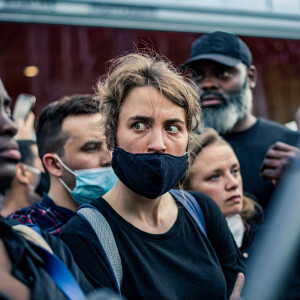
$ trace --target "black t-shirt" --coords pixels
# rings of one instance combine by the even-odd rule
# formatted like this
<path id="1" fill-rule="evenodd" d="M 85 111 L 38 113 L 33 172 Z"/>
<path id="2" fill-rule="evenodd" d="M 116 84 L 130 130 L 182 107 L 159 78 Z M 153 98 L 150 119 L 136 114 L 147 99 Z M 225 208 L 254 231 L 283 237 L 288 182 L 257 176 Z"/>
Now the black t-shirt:
<path id="1" fill-rule="evenodd" d="M 208 197 L 199 193 L 193 193 L 202 208 L 205 220 L 208 239 L 183 207 L 178 204 L 178 215 L 176 221 L 169 231 L 163 234 L 152 234 L 142 231 L 135 227 L 118 215 L 104 199 L 100 198 L 92 203 L 102 212 L 110 225 L 120 253 L 123 269 L 123 279 L 122 294 L 130 299 L 226 299 L 231 292 L 238 272 L 243 269 L 242 259 L 229 230 L 225 219 L 216 204 Z M 74 216 L 63 229 L 61 237 L 72 251 L 75 259 L 93 285 L 98 288 L 103 286 L 114 288 L 112 276 L 102 254 L 97 237 L 89 224 L 79 216 Z"/>
<path id="2" fill-rule="evenodd" d="M 274 186 L 271 181 L 262 179 L 259 174 L 262 162 L 270 146 L 278 141 L 286 143 L 290 145 L 297 146 L 300 136 L 299 132 L 292 131 L 285 127 L 277 123 L 264 119 L 258 118 L 256 123 L 250 128 L 241 132 L 223 135 L 224 139 L 231 144 L 236 154 L 240 164 L 243 183 L 244 191 L 255 196 L 262 207 L 266 208 L 274 189 Z"/>

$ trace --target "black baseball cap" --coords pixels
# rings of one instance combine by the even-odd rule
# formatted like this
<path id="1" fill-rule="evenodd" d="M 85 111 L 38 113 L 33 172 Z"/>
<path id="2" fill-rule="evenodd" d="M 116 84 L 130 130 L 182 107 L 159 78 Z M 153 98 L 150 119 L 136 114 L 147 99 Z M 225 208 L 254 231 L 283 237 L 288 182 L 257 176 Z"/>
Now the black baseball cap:
<path id="1" fill-rule="evenodd" d="M 219 31 L 216 31 L 202 36 L 193 42 L 191 52 L 190 58 L 184 63 L 183 68 L 192 68 L 195 63 L 201 60 L 211 60 L 227 66 L 232 67 L 236 66 L 239 62 L 243 62 L 246 66 L 250 67 L 252 64 L 252 55 L 248 47 L 240 38 L 233 34 Z"/>

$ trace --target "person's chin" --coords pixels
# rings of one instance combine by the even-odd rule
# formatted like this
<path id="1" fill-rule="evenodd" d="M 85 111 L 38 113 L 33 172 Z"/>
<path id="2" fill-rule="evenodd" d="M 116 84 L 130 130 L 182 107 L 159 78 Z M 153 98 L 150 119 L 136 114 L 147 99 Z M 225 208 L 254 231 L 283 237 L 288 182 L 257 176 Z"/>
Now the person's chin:
<path id="1" fill-rule="evenodd" d="M 242 204 L 240 203 L 234 203 L 229 209 L 228 207 L 227 214 L 225 215 L 232 216 L 238 214 L 240 214 L 242 211 Z"/>

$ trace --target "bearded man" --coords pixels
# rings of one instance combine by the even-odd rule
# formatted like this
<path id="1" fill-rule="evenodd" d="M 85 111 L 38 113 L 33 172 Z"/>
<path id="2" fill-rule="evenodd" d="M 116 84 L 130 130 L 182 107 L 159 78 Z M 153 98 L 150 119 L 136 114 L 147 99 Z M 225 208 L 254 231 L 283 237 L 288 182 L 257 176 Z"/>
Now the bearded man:
<path id="1" fill-rule="evenodd" d="M 256 69 L 252 62 L 252 55 L 247 45 L 236 35 L 226 32 L 216 31 L 200 37 L 193 43 L 190 57 L 183 67 L 188 70 L 191 78 L 198 87 L 201 105 L 203 110 L 203 127 L 212 127 L 231 144 L 240 162 L 244 191 L 254 195 L 263 208 L 267 206 L 275 186 L 281 178 L 290 162 L 290 158 L 298 152 L 296 146 L 300 136 L 299 132 L 294 132 L 277 123 L 261 118 L 256 118 L 252 112 L 252 90 L 256 85 L 257 74 Z"/>

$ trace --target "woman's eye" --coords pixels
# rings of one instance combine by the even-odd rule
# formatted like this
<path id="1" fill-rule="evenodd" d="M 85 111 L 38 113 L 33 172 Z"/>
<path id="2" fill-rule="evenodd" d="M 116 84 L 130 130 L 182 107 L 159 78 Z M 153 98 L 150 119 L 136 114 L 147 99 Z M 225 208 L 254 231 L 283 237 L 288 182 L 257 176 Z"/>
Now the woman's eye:
<path id="1" fill-rule="evenodd" d="M 175 133 L 179 132 L 179 128 L 177 126 L 173 125 L 169 126 L 168 126 L 166 130 L 169 132 L 174 133 Z"/>
<path id="2" fill-rule="evenodd" d="M 232 172 L 235 176 L 236 175 L 239 173 L 239 169 L 237 168 L 235 169 L 233 169 Z"/>
<path id="3" fill-rule="evenodd" d="M 211 175 L 208 179 L 208 180 L 214 181 L 218 179 L 219 177 L 219 175 L 215 174 Z"/>
<path id="4" fill-rule="evenodd" d="M 147 127 L 142 123 L 140 122 L 135 124 L 134 124 L 133 128 L 136 130 L 143 130 Z"/>

